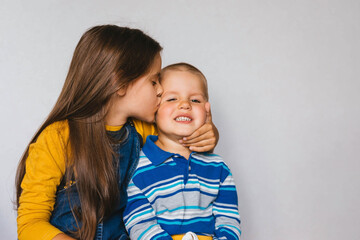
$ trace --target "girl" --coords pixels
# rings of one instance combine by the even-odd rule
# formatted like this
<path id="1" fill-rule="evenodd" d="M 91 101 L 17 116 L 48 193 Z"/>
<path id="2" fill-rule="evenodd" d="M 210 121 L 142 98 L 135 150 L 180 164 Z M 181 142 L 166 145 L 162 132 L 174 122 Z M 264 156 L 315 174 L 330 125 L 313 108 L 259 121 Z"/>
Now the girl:
<path id="1" fill-rule="evenodd" d="M 156 133 L 155 127 L 150 123 L 154 121 L 155 113 L 159 105 L 162 88 L 158 81 L 161 64 L 160 52 L 162 48 L 157 42 L 139 30 L 109 25 L 92 27 L 81 38 L 75 50 L 66 80 L 61 93 L 51 113 L 32 139 L 19 164 L 16 179 L 18 218 L 18 239 L 128 239 L 122 220 L 122 215 L 127 199 L 126 188 L 138 161 L 139 151 L 147 135 Z M 193 151 L 208 151 L 213 149 L 219 136 L 211 120 L 211 114 L 208 110 L 208 122 L 187 138 L 184 144 L 191 147 Z"/>

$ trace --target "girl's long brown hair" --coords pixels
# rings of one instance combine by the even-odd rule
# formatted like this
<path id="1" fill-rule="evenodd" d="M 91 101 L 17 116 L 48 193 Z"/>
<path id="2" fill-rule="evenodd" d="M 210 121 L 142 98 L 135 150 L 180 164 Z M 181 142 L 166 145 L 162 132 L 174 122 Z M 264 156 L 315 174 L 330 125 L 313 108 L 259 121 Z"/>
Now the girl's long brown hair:
<path id="1" fill-rule="evenodd" d="M 122 87 L 127 87 L 129 83 L 146 73 L 151 66 L 156 56 L 162 49 L 158 42 L 146 35 L 140 30 L 112 25 L 104 25 L 91 28 L 82 36 L 75 50 L 63 88 L 55 105 L 46 120 L 36 133 L 27 147 L 19 163 L 16 176 L 16 194 L 17 207 L 19 207 L 19 199 L 22 191 L 21 183 L 25 174 L 26 161 L 30 144 L 35 142 L 41 132 L 48 126 L 56 121 L 68 120 L 70 133 L 69 138 L 69 152 L 64 149 L 66 157 L 66 172 L 65 177 L 67 183 L 75 176 L 76 186 L 80 197 L 81 207 L 80 217 L 81 227 L 76 234 L 79 239 L 93 239 L 96 231 L 96 226 L 99 221 L 110 213 L 116 202 L 120 198 L 118 188 L 117 178 L 113 163 L 114 154 L 106 133 L 104 119 L 106 108 L 112 96 Z"/>

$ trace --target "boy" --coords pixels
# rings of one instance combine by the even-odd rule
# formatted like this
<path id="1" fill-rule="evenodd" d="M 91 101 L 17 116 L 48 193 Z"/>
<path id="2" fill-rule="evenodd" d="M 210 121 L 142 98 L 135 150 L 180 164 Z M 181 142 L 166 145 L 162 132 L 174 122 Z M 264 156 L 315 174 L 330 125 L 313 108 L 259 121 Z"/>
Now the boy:
<path id="1" fill-rule="evenodd" d="M 196 68 L 186 63 L 179 63 L 168 66 L 162 70 L 160 79 L 163 90 L 162 99 L 157 113 L 156 120 L 158 131 L 158 136 L 149 136 L 140 154 L 140 160 L 128 188 L 128 201 L 124 216 L 125 225 L 132 239 L 180 239 L 198 239 L 202 240 L 213 239 L 239 239 L 241 234 L 240 225 L 240 219 L 237 207 L 237 195 L 233 179 L 229 169 L 218 155 L 193 152 L 187 147 L 183 145 L 178 141 L 184 137 L 188 136 L 205 123 L 207 112 L 206 108 L 209 108 L 206 77 Z"/>

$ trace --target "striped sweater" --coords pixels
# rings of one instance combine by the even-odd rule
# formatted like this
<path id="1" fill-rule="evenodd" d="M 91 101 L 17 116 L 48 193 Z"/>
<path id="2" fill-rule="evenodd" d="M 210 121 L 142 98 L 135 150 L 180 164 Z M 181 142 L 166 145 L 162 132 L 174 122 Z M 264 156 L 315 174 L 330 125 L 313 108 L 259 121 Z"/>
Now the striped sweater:
<path id="1" fill-rule="evenodd" d="M 167 239 L 172 240 L 171 235 L 182 234 L 191 231 L 199 235 L 212 236 L 214 240 L 219 239 L 239 239 L 241 233 L 236 190 L 231 172 L 221 158 L 215 154 L 200 153 L 192 152 L 188 160 L 180 155 L 163 151 L 154 143 L 158 136 L 149 136 L 141 152 L 139 162 L 128 188 L 128 202 L 124 214 L 124 222 L 131 239 Z"/>

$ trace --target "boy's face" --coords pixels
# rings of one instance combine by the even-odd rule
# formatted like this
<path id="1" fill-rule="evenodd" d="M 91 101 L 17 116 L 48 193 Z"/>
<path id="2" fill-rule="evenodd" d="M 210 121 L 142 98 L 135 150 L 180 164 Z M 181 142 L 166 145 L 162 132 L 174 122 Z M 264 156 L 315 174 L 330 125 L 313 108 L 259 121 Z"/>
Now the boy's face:
<path id="1" fill-rule="evenodd" d="M 193 132 L 204 124 L 206 120 L 206 113 L 205 104 L 207 101 L 204 93 L 205 89 L 204 82 L 198 75 L 187 71 L 167 70 L 163 76 L 161 83 L 163 89 L 163 93 L 160 105 L 156 117 L 156 121 L 159 131 L 159 135 L 163 134 L 170 138 L 176 138 L 177 139 L 182 137 L 191 135 Z"/>

